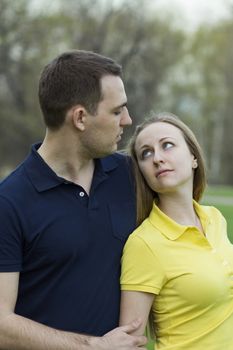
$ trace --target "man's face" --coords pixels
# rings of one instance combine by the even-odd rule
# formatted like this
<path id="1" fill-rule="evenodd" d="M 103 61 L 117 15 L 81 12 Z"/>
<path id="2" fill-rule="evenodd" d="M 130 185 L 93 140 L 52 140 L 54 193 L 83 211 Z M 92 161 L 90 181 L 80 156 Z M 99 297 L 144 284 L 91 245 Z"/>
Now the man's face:
<path id="1" fill-rule="evenodd" d="M 86 150 L 92 158 L 102 157 L 112 153 L 117 150 L 117 145 L 120 140 L 125 126 L 133 124 L 129 115 L 126 104 L 127 104 L 127 99 L 123 83 L 120 77 L 112 75 L 106 75 L 101 80 L 102 92 L 103 98 L 98 105 L 96 115 L 88 115 L 85 132 L 82 138 L 82 143 Z"/>

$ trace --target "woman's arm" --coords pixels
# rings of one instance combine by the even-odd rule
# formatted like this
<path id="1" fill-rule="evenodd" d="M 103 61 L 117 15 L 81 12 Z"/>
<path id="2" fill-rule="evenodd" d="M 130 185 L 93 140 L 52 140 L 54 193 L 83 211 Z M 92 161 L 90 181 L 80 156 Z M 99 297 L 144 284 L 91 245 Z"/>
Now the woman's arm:
<path id="1" fill-rule="evenodd" d="M 78 334 L 54 329 L 28 319 L 14 313 L 15 305 L 18 293 L 19 272 L 7 272 L 5 273 L 0 273 L 0 349 L 24 350 L 63 350 L 67 349 L 84 350 L 118 350 L 122 349 L 126 350 L 145 349 L 143 346 L 146 342 L 146 338 L 141 336 L 133 335 L 135 329 L 140 326 L 140 320 L 136 320 L 131 324 L 116 328 L 102 337 L 94 337 L 87 335 Z"/>
<path id="2" fill-rule="evenodd" d="M 131 333 L 135 335 L 143 335 L 145 330 L 146 325 L 148 320 L 149 313 L 154 299 L 155 295 L 150 293 L 134 291 L 122 291 L 121 294 L 120 320 L 120 325 L 125 325 L 129 323 L 135 319 L 139 318 L 143 321 L 140 327 Z"/>

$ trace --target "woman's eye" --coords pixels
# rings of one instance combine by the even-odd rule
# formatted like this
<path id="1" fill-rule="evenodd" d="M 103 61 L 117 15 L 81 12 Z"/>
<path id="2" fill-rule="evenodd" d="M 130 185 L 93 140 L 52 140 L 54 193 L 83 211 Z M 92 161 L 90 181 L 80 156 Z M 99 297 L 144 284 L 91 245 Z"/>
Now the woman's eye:
<path id="1" fill-rule="evenodd" d="M 163 145 L 163 149 L 165 149 L 165 150 L 170 148 L 174 146 L 174 144 L 170 142 L 164 142 Z"/>
<path id="2" fill-rule="evenodd" d="M 141 158 L 144 159 L 150 157 L 153 152 L 151 150 L 147 149 L 143 150 L 143 152 L 141 154 Z"/>

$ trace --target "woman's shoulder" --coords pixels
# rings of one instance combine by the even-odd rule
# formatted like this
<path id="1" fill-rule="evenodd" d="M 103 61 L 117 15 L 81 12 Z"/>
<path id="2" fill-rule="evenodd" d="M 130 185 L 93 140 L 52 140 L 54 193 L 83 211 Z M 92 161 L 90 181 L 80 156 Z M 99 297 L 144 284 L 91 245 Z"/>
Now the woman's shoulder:
<path id="1" fill-rule="evenodd" d="M 128 239 L 129 241 L 134 242 L 136 243 L 134 244 L 143 244 L 151 246 L 152 244 L 157 242 L 157 244 L 160 239 L 160 231 L 156 232 L 156 227 L 153 226 L 150 221 L 149 218 L 146 218 L 130 235 Z"/>
<path id="2" fill-rule="evenodd" d="M 204 213 L 210 217 L 216 218 L 217 217 L 223 217 L 223 215 L 219 209 L 214 206 L 199 204 L 199 206 L 200 210 L 204 212 Z"/>

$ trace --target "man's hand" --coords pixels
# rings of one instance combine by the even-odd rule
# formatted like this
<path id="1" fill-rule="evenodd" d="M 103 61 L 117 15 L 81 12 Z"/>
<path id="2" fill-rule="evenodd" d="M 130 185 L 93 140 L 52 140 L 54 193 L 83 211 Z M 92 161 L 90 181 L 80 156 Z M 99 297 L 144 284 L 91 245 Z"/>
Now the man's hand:
<path id="1" fill-rule="evenodd" d="M 121 326 L 112 330 L 100 338 L 96 338 L 97 343 L 96 344 L 96 350 L 128 350 L 147 349 L 143 346 L 147 343 L 147 339 L 145 336 L 133 335 L 129 334 L 137 330 L 141 324 L 141 320 L 139 319 L 127 325 Z"/>

